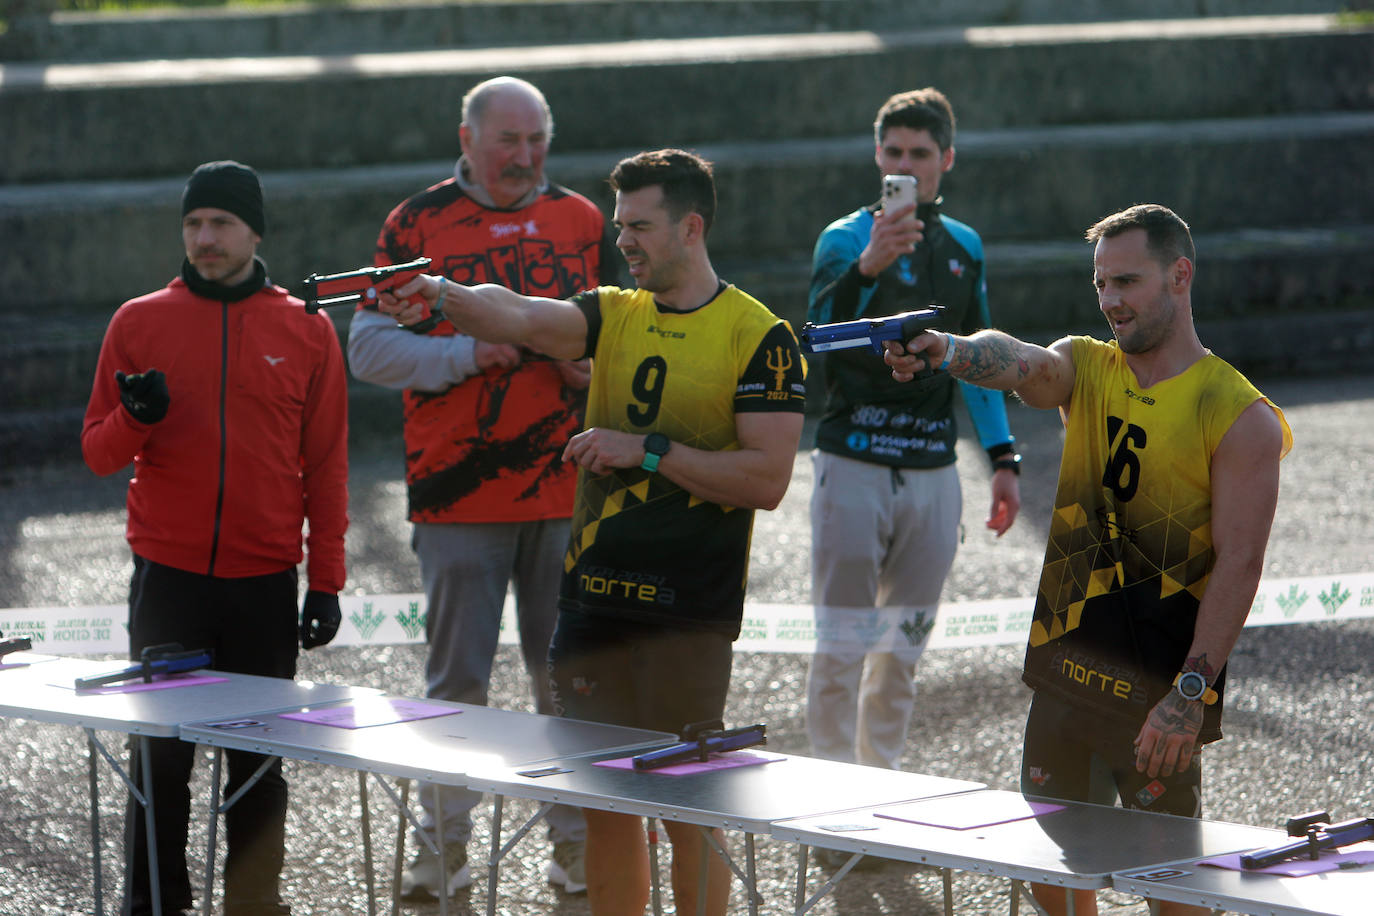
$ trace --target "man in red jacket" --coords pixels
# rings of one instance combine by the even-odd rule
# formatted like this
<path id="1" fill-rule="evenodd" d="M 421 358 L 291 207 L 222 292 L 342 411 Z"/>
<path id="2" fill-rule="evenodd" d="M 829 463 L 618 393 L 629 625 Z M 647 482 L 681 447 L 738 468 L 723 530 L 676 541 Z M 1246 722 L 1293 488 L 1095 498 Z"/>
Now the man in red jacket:
<path id="1" fill-rule="evenodd" d="M 215 669 L 290 679 L 295 673 L 298 639 L 307 650 L 332 640 L 341 619 L 337 595 L 345 582 L 344 535 L 347 524 L 347 396 L 342 352 L 330 321 L 271 283 L 256 252 L 265 228 L 262 191 L 255 171 L 234 161 L 203 163 L 189 178 L 182 198 L 182 233 L 186 256 L 180 275 L 163 289 L 124 303 L 113 316 L 104 338 L 82 433 L 84 459 L 96 474 L 108 475 L 134 463 L 127 499 L 127 534 L 134 560 L 129 603 L 130 656 L 135 659 L 145 646 L 174 642 L 213 651 Z M 283 860 L 287 790 L 279 761 L 226 814 L 225 913 L 234 916 L 289 913 L 278 897 L 278 878 Z M 194 746 L 174 739 L 153 739 L 150 748 L 162 912 L 187 911 L 193 904 L 185 857 Z M 131 797 L 126 814 L 126 873 L 123 914 L 137 916 L 152 912 L 143 811 Z M 229 751 L 228 797 L 264 762 L 259 755 Z M 298 564 L 303 558 L 302 525 L 308 521 L 308 589 L 298 624 Z M 143 764 L 135 747 L 129 769 L 137 773 Z"/>

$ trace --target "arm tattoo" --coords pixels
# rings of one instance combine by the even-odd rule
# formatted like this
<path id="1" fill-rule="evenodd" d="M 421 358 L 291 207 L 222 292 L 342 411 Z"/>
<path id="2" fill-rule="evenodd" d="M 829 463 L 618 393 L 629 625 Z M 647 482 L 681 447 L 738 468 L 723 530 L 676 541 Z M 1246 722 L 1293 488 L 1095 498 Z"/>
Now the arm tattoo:
<path id="1" fill-rule="evenodd" d="M 1019 341 L 1001 337 L 984 337 L 974 340 L 965 338 L 959 341 L 955 358 L 949 367 L 951 374 L 972 382 L 976 382 L 995 378 L 1014 366 L 1016 382 L 1026 378 L 1030 372 L 1029 362 L 1019 353 Z"/>
<path id="2" fill-rule="evenodd" d="M 1206 652 L 1202 654 L 1186 659 L 1182 670 L 1186 672 L 1189 671 L 1195 671 L 1203 675 L 1210 685 L 1217 675 L 1217 671 L 1208 662 Z"/>

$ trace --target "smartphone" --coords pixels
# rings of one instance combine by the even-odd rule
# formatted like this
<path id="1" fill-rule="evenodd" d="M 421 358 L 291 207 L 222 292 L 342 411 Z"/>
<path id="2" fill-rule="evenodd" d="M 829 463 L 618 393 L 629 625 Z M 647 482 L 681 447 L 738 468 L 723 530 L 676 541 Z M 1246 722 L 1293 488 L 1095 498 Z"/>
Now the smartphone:
<path id="1" fill-rule="evenodd" d="M 882 196 L 883 209 L 897 210 L 917 203 L 917 177 L 905 175 L 885 175 L 883 179 Z M 909 215 L 912 220 L 916 219 L 914 208 Z"/>

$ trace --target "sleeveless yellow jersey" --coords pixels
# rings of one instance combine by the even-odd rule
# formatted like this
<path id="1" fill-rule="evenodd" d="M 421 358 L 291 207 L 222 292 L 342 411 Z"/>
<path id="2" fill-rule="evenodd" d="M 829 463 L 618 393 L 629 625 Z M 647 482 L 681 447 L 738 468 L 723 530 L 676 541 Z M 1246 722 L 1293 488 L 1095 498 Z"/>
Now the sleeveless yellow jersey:
<path id="1" fill-rule="evenodd" d="M 1072 342 L 1075 378 L 1054 510 L 1026 655 L 1024 679 L 1032 688 L 1049 690 L 1126 722 L 1138 723 L 1170 687 L 1192 641 L 1197 611 L 1215 558 L 1211 537 L 1211 455 L 1239 415 L 1257 399 L 1265 400 L 1281 420 L 1286 455 L 1293 439 L 1282 412 L 1229 364 L 1211 353 L 1177 376 L 1142 389 L 1116 343 L 1075 336 Z M 1221 700 L 1207 708 L 1202 740 L 1220 737 Z M 1218 694 L 1224 693 L 1224 670 L 1214 686 Z"/>
<path id="2" fill-rule="evenodd" d="M 588 354 L 594 358 L 585 424 L 644 435 L 658 431 L 674 442 L 709 450 L 737 449 L 735 414 L 756 411 L 804 411 L 805 363 L 790 327 L 761 304 L 733 286 L 725 286 L 708 304 L 686 313 L 660 309 L 648 291 L 602 287 L 574 298 L 588 319 Z M 560 599 L 563 610 L 670 623 L 737 634 L 741 619 L 753 511 L 700 501 L 661 475 L 635 468 L 600 476 L 580 471 Z"/>

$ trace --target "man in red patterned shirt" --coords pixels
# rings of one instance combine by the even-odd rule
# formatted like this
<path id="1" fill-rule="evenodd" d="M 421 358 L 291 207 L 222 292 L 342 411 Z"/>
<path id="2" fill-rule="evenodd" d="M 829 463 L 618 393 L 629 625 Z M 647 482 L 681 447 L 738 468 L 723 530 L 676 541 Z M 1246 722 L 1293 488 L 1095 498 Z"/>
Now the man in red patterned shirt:
<path id="1" fill-rule="evenodd" d="M 427 696 L 485 705 L 507 585 L 513 582 L 523 656 L 539 713 L 553 712 L 545 659 L 557 614 L 557 595 L 573 505 L 575 467 L 560 460 L 562 448 L 581 428 L 590 363 L 551 360 L 518 347 L 490 344 L 459 334 L 446 322 L 424 334 L 413 334 L 377 311 L 358 310 L 352 319 L 347 354 L 355 377 L 404 392 L 404 432 L 409 513 L 427 601 Z M 498 283 L 522 294 L 561 298 L 617 279 L 616 259 L 604 216 L 588 199 L 545 179 L 543 166 L 553 132 L 552 116 L 540 90 L 521 79 L 501 77 L 480 83 L 465 96 L 459 132 L 462 152 L 453 176 L 404 201 L 390 213 L 377 241 L 377 265 L 430 257 L 433 271 L 461 284 Z M 479 793 L 445 787 L 436 813 L 432 786 L 422 790 L 423 828 L 431 841 L 442 842 L 448 881 L 440 881 L 439 859 L 417 834 L 418 853 L 403 875 L 402 895 L 421 899 L 455 891 L 472 881 L 465 850 Z M 585 891 L 582 845 L 585 830 L 579 810 L 560 806 L 548 816 L 554 849 L 548 878 L 569 892 Z"/>

